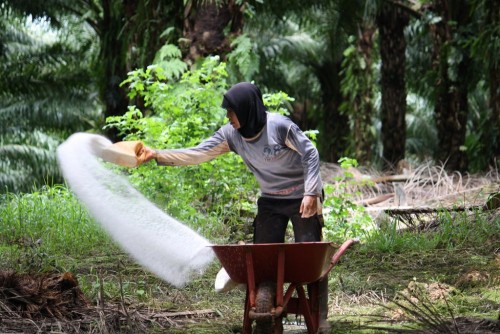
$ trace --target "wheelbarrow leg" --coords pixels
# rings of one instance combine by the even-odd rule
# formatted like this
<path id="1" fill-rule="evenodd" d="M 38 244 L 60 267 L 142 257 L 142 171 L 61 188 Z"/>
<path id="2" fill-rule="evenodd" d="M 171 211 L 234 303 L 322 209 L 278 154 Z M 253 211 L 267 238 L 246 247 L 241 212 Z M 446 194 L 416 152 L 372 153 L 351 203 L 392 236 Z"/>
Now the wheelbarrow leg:
<path id="1" fill-rule="evenodd" d="M 243 334 L 251 334 L 252 328 L 252 320 L 250 317 L 250 312 L 255 306 L 256 289 L 255 280 L 255 275 L 253 263 L 253 256 L 249 248 L 246 252 L 245 257 L 247 272 L 247 284 L 245 305 L 243 327 Z"/>
<path id="2" fill-rule="evenodd" d="M 250 319 L 249 314 L 251 308 L 250 303 L 249 293 L 249 289 L 247 287 L 246 293 L 245 304 L 244 313 L 243 326 L 242 333 L 245 334 L 251 334 L 252 330 L 252 319 Z"/>

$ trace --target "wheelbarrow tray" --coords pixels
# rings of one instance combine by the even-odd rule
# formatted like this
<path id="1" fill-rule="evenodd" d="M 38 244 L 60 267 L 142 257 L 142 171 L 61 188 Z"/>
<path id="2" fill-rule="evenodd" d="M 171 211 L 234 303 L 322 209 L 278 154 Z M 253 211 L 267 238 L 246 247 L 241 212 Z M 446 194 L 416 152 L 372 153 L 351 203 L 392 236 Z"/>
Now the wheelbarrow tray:
<path id="1" fill-rule="evenodd" d="M 230 278 L 237 283 L 243 284 L 247 284 L 249 268 L 254 272 L 255 285 L 265 281 L 275 281 L 280 267 L 278 264 L 280 251 L 284 256 L 284 282 L 303 283 L 308 283 L 316 281 L 326 272 L 330 264 L 330 260 L 335 252 L 339 247 L 335 244 L 330 242 L 305 242 L 301 243 L 248 244 L 242 245 L 211 245 L 217 257 L 227 272 Z M 252 264 L 247 263 L 250 257 L 252 260 Z"/>
<path id="2" fill-rule="evenodd" d="M 252 330 L 251 325 L 253 320 L 278 318 L 288 313 L 305 315 L 304 317 L 309 334 L 317 333 L 319 326 L 320 315 L 319 304 L 319 289 L 320 281 L 324 282 L 329 272 L 348 248 L 358 240 L 352 239 L 344 242 L 340 247 L 330 242 L 277 243 L 269 244 L 221 245 L 211 245 L 214 252 L 231 279 L 235 282 L 241 284 L 246 284 L 246 296 L 243 326 L 243 334 L 250 334 Z M 260 284 L 265 282 L 276 282 L 276 294 L 274 307 L 266 312 L 256 311 L 256 295 Z M 306 295 L 304 285 L 308 285 L 308 295 Z M 289 283 L 285 292 L 284 283 Z M 298 297 L 293 297 L 296 291 Z"/>

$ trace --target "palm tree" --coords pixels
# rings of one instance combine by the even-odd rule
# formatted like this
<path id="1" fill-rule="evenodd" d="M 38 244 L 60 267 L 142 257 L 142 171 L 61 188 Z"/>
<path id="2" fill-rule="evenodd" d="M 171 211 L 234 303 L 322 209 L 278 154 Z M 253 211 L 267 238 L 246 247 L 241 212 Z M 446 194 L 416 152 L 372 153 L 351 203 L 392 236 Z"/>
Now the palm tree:
<path id="1" fill-rule="evenodd" d="M 457 43 L 456 35 L 461 28 L 470 22 L 470 9 L 466 0 L 455 2 L 444 0 L 436 0 L 432 9 L 436 15 L 441 18 L 434 26 L 433 32 L 434 42 L 434 68 L 437 74 L 436 83 L 435 117 L 438 136 L 438 144 L 440 148 L 435 159 L 446 164 L 447 169 L 466 171 L 468 162 L 466 153 L 462 148 L 465 143 L 467 118 L 468 114 L 468 81 L 463 79 L 470 77 L 470 68 L 471 60 L 468 51 Z M 451 57 L 455 58 L 457 66 L 453 67 L 449 61 Z M 453 70 L 457 74 L 453 77 L 449 75 Z M 453 50 L 461 56 L 457 57 L 452 54 Z"/>
<path id="2" fill-rule="evenodd" d="M 88 0 L 94 4 L 90 8 L 92 15 L 92 24 L 99 40 L 99 61 L 95 64 L 98 77 L 100 97 L 104 104 L 104 117 L 124 115 L 130 102 L 124 88 L 120 85 L 126 78 L 128 72 L 137 68 L 143 68 L 151 64 L 157 51 L 168 41 L 177 41 L 182 32 L 182 21 L 184 6 L 182 0 L 167 1 L 157 0 L 138 0 L 124 2 L 120 0 Z M 114 128 L 109 128 L 106 133 L 113 142 L 121 138 Z"/>
<path id="3" fill-rule="evenodd" d="M 348 115 L 341 112 L 339 108 L 343 101 L 340 84 L 343 56 L 343 52 L 348 44 L 348 36 L 356 32 L 356 22 L 360 14 L 358 1 L 339 1 L 334 3 L 330 1 L 318 2 L 314 4 L 303 2 L 294 6 L 294 1 L 284 3 L 277 1 L 264 8 L 255 7 L 263 11 L 246 23 L 244 32 L 256 41 L 254 48 L 260 59 L 260 69 L 254 78 L 266 83 L 267 88 L 289 92 L 296 99 L 294 116 L 302 128 L 311 128 L 320 130 L 318 138 L 319 149 L 323 160 L 335 162 L 346 153 L 350 131 Z M 341 15 L 347 12 L 351 15 Z"/>
<path id="4" fill-rule="evenodd" d="M 499 26 L 495 21 L 495 15 L 498 21 L 498 3 L 486 0 L 469 0 L 462 2 L 435 1 L 425 3 L 419 10 L 421 16 L 411 24 L 407 32 L 409 40 L 407 75 L 407 84 L 411 99 L 420 101 L 421 107 L 412 116 L 412 128 L 407 129 L 414 135 L 418 135 L 407 148 L 412 154 L 435 158 L 436 161 L 447 162 L 448 169 L 479 171 L 495 165 L 495 151 L 498 152 L 498 122 L 500 112 L 494 108 L 495 94 L 499 94 L 495 80 L 498 75 L 498 54 L 500 50 L 498 39 Z M 417 114 L 425 119 L 416 119 Z"/>
<path id="5" fill-rule="evenodd" d="M 406 42 L 404 34 L 404 30 L 409 22 L 409 15 L 405 8 L 389 1 L 382 1 L 377 11 L 376 21 L 379 33 L 379 42 L 381 62 L 381 94 L 382 98 L 380 114 L 382 124 L 381 135 L 383 150 L 383 155 L 384 169 L 390 170 L 394 168 L 398 162 L 405 158 L 406 138 L 406 84 L 405 77 L 406 69 L 405 64 L 406 60 L 405 58 Z"/>
<path id="6" fill-rule="evenodd" d="M 219 1 L 213 0 L 209 1 L 189 0 L 185 7 L 184 14 L 183 45 L 185 49 L 186 59 L 193 63 L 201 57 L 205 57 L 211 55 L 219 55 L 224 59 L 226 54 L 231 50 L 231 39 L 238 36 L 241 32 L 243 28 L 243 22 L 244 2 L 232 1 Z"/>
<path id="7" fill-rule="evenodd" d="M 352 44 L 344 52 L 342 88 L 342 92 L 345 99 L 341 107 L 343 111 L 348 113 L 351 119 L 352 137 L 350 140 L 350 151 L 359 163 L 364 166 L 373 165 L 375 156 L 373 151 L 376 146 L 374 131 L 375 105 L 374 107 L 375 83 L 375 79 L 374 62 L 377 61 L 377 56 L 374 52 L 376 27 L 371 19 L 365 19 L 359 24 L 358 33 L 356 37 L 351 38 Z"/>
<path id="8" fill-rule="evenodd" d="M 129 70 L 150 64 L 156 52 L 168 38 L 176 39 L 182 32 L 182 19 L 173 19 L 182 17 L 182 0 L 170 2 L 148 0 L 123 3 L 118 0 L 88 0 L 76 2 L 64 0 L 32 1 L 22 0 L 3 0 L 0 4 L 3 28 L 0 34 L 0 48 L 2 60 L 1 93 L 3 98 L 0 113 L 2 120 L 2 150 L 9 160 L 2 160 L 1 177 L 12 190 L 26 190 L 36 184 L 43 184 L 45 179 L 60 181 L 53 154 L 55 145 L 71 132 L 87 129 L 100 129 L 104 123 L 103 117 L 122 114 L 127 110 L 128 98 L 120 84 L 126 77 Z M 35 130 L 41 131 L 51 138 L 56 138 L 46 150 L 44 160 L 29 154 L 15 154 L 21 150 L 16 141 Z M 24 22 L 30 17 L 44 23 L 48 34 L 56 37 L 56 41 L 43 40 L 42 36 L 33 37 L 32 32 Z M 20 168 L 15 175 L 12 168 L 16 168 L 12 159 L 23 161 L 33 156 L 34 163 L 26 162 L 26 182 L 19 181 L 20 186 L 14 186 Z M 51 173 L 38 173 L 34 171 L 36 165 L 44 165 L 52 162 Z M 15 133 L 14 128 L 24 135 L 6 139 L 5 133 Z M 109 132 L 109 138 L 118 139 L 117 133 Z M 181 25 L 168 30 L 169 22 Z M 170 15 L 177 10 L 179 15 Z"/>
<path id="9" fill-rule="evenodd" d="M 45 20 L 34 21 L 27 19 L 13 11 L 4 8 L 0 13 L 3 28 L 0 33 L 0 43 L 2 51 L 0 55 L 0 145 L 0 192 L 11 191 L 15 192 L 31 190 L 35 186 L 62 181 L 55 159 L 55 148 L 68 133 L 94 127 L 99 118 L 99 107 L 96 97 L 95 86 L 89 68 L 91 53 L 87 52 L 94 47 L 92 36 L 78 30 L 78 23 L 69 21 L 59 30 L 53 30 Z M 77 44 L 75 38 L 81 39 Z"/>
<path id="10" fill-rule="evenodd" d="M 491 166 L 498 166 L 498 161 L 500 156 L 500 61 L 498 56 L 500 53 L 500 19 L 500 2 L 493 0 L 471 0 L 471 13 L 476 23 L 473 30 L 477 32 L 468 37 L 471 47 L 471 54 L 473 58 L 477 60 L 480 65 L 482 77 L 487 84 L 489 95 L 486 108 L 481 109 L 488 112 L 480 115 L 484 121 L 479 128 L 475 127 L 475 133 L 480 132 L 479 141 L 482 144 L 475 148 L 477 152 L 477 157 L 474 162 L 479 170 L 483 170 Z"/>

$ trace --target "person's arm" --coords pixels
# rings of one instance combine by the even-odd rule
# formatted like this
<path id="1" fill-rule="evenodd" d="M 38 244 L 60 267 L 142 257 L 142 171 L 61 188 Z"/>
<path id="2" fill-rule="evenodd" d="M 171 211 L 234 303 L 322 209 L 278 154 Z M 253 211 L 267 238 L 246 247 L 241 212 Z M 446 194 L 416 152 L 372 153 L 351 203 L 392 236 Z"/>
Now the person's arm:
<path id="1" fill-rule="evenodd" d="M 300 208 L 300 212 L 303 218 L 307 218 L 312 216 L 318 212 L 318 197 L 320 197 L 322 192 L 322 183 L 320 175 L 320 161 L 319 154 L 316 148 L 300 129 L 296 124 L 291 124 L 288 129 L 287 135 L 285 141 L 286 145 L 297 152 L 301 155 L 302 165 L 304 169 L 304 197 Z"/>
<path id="2" fill-rule="evenodd" d="M 195 147 L 182 149 L 175 149 L 155 150 L 148 147 L 144 147 L 142 152 L 145 162 L 155 159 L 159 165 L 181 166 L 186 165 L 196 165 L 213 159 L 218 156 L 229 152 L 230 148 L 221 131 L 219 130 L 211 137 L 205 140 Z"/>

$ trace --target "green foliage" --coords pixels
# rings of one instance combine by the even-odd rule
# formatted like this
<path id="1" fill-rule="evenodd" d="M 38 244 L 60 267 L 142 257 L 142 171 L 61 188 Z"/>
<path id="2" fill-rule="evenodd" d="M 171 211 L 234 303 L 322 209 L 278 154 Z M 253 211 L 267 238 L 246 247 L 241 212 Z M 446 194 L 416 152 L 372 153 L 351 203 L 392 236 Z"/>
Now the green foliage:
<path id="1" fill-rule="evenodd" d="M 348 39 L 351 44 L 343 52 L 342 68 L 341 73 L 342 77 L 340 89 L 344 99 L 339 108 L 340 112 L 349 115 L 349 119 L 351 131 L 349 143 L 350 147 L 347 148 L 347 152 L 351 152 L 363 165 L 369 165 L 372 161 L 372 152 L 374 147 L 377 143 L 374 139 L 375 127 L 373 123 L 374 116 L 374 98 L 376 86 L 373 84 L 375 72 L 371 64 L 376 60 L 370 58 L 372 55 L 363 54 L 358 48 L 356 39 L 352 36 Z"/>
<path id="2" fill-rule="evenodd" d="M 283 92 L 279 92 L 271 94 L 263 94 L 263 101 L 267 108 L 269 112 L 273 112 L 288 116 L 289 115 L 290 103 L 294 101 L 294 98 L 290 97 L 287 93 Z"/>
<path id="3" fill-rule="evenodd" d="M 447 22 L 439 13 L 424 10 L 418 20 L 412 20 L 406 31 L 405 36 L 407 40 L 406 75 L 408 94 L 407 100 L 410 108 L 407 112 L 407 155 L 419 162 L 425 161 L 431 156 L 437 157 L 442 147 L 438 147 L 437 133 L 434 119 L 436 97 L 440 94 L 436 89 L 436 84 L 448 79 L 454 87 L 466 82 L 468 97 L 466 135 L 465 142 L 458 143 L 459 149 L 467 151 L 468 169 L 472 173 L 487 170 L 491 167 L 498 136 L 495 131 L 491 107 L 487 102 L 495 99 L 488 82 L 493 77 L 490 73 L 498 72 L 498 51 L 500 47 L 500 41 L 498 37 L 498 15 L 491 14 L 498 11 L 498 6 L 492 7 L 494 2 L 479 0 L 468 1 L 460 18 L 471 17 L 470 21 L 458 23 L 456 17 Z M 442 47 L 442 53 L 438 56 L 435 44 L 435 28 L 437 24 L 442 25 L 449 24 L 449 39 Z M 458 65 L 466 58 L 469 66 L 466 80 L 458 76 Z M 439 78 L 440 72 L 435 68 L 439 59 L 447 69 L 441 75 L 446 74 L 447 79 Z"/>
<path id="4" fill-rule="evenodd" d="M 260 57 L 254 50 L 255 46 L 250 37 L 246 34 L 242 34 L 236 38 L 231 44 L 232 50 L 227 56 L 228 62 L 228 71 L 232 77 L 236 78 L 240 81 L 250 81 L 253 76 L 258 70 Z"/>
<path id="5" fill-rule="evenodd" d="M 469 162 L 469 170 L 473 173 L 475 173 L 493 168 L 493 160 L 495 156 L 498 160 L 498 154 L 494 151 L 500 141 L 498 124 L 495 124 L 494 117 L 492 108 L 488 106 L 488 99 L 484 92 L 488 90 L 485 82 L 481 81 L 469 95 L 469 106 L 470 110 L 468 119 L 467 128 L 466 139 L 464 144 Z"/>
<path id="6" fill-rule="evenodd" d="M 380 229 L 375 231 L 368 242 L 370 247 L 375 248 L 380 252 L 401 254 L 409 251 L 418 249 L 422 251 L 436 248 L 440 241 L 439 235 L 424 235 L 412 233 L 411 231 L 400 231 L 400 225 L 394 222 L 392 223 L 383 223 Z"/>
<path id="7" fill-rule="evenodd" d="M 346 148 L 348 130 L 347 117 L 340 115 L 337 106 L 341 103 L 339 70 L 348 36 L 354 34 L 357 28 L 355 22 L 364 5 L 357 1 L 332 1 L 321 4 L 306 3 L 298 7 L 291 7 L 284 3 L 278 2 L 283 9 L 278 14 L 266 9 L 245 23 L 245 33 L 251 36 L 257 46 L 255 50 L 259 56 L 259 71 L 253 76 L 254 80 L 261 82 L 270 90 L 283 90 L 295 97 L 297 101 L 293 106 L 300 127 L 318 129 L 321 133 L 317 136 L 318 150 L 325 161 L 335 161 L 340 157 Z"/>
<path id="8" fill-rule="evenodd" d="M 22 272 L 29 271 L 68 270 L 67 266 L 73 263 L 68 257 L 92 257 L 96 245 L 107 245 L 98 251 L 100 252 L 107 248 L 110 253 L 117 250 L 107 236 L 81 206 L 73 194 L 64 187 L 59 186 L 55 187 L 46 187 L 29 194 L 17 195 L 11 193 L 2 195 L 0 199 L 0 246 L 2 250 L 2 257 L 0 261 L 0 267 L 15 269 Z"/>
<path id="9" fill-rule="evenodd" d="M 179 59 L 173 58 L 165 62 L 162 67 L 155 65 L 149 66 L 146 70 L 140 69 L 131 72 L 123 84 L 128 84 L 129 96 L 143 98 L 146 109 L 141 111 L 133 105 L 122 117 L 109 117 L 107 127 L 115 127 L 125 136 L 125 140 L 143 140 L 148 146 L 158 148 L 179 148 L 195 146 L 202 140 L 210 136 L 223 122 L 226 113 L 220 107 L 220 99 L 226 88 L 224 79 L 226 75 L 224 64 L 219 62 L 217 57 L 209 58 L 196 70 L 186 71 L 179 77 L 175 71 L 166 72 L 163 68 L 175 66 Z M 165 168 L 158 168 L 151 163 L 130 171 L 130 178 L 134 183 L 154 200 L 164 204 L 168 212 L 174 216 L 200 227 L 209 228 L 210 224 L 204 224 L 205 220 L 211 216 L 204 216 L 198 212 L 226 212 L 226 206 L 219 203 L 230 204 L 241 196 L 237 192 L 242 191 L 248 186 L 239 184 L 234 176 L 249 174 L 236 155 L 228 155 L 211 162 L 196 166 Z M 178 58 L 180 54 L 169 53 Z"/>
<path id="10" fill-rule="evenodd" d="M 14 270 L 21 273 L 48 272 L 70 272 L 78 273 L 79 284 L 87 298 L 100 299 L 99 294 L 103 291 L 103 298 L 117 300 L 125 298 L 146 301 L 155 293 L 159 285 L 148 282 L 155 278 L 138 266 L 129 262 L 130 258 L 119 249 L 100 226 L 89 215 L 70 190 L 62 186 L 46 187 L 29 194 L 5 194 L 0 197 L 0 251 L 2 255 L 0 259 L 0 267 L 5 270 Z M 112 267 L 113 275 L 118 275 L 118 279 L 103 279 L 103 262 Z M 135 274 L 133 279 L 128 278 L 131 273 Z"/>
<path id="11" fill-rule="evenodd" d="M 323 204 L 325 213 L 325 226 L 324 231 L 325 239 L 329 240 L 340 241 L 351 238 L 359 237 L 368 237 L 372 231 L 374 226 L 372 219 L 364 209 L 364 207 L 357 204 L 353 201 L 356 191 L 356 187 L 366 185 L 366 181 L 357 181 L 353 179 L 353 175 L 349 170 L 350 167 L 356 167 L 358 162 L 354 159 L 346 158 L 341 158 L 339 162 L 343 170 L 343 175 L 339 176 L 334 179 L 334 184 L 329 183 L 325 185 L 325 199 Z"/>
<path id="12" fill-rule="evenodd" d="M 407 126 L 406 139 L 406 159 L 413 161 L 417 164 L 424 161 L 429 161 L 438 148 L 437 142 L 438 143 L 435 123 L 433 119 L 433 110 L 428 100 L 419 96 L 412 94 L 408 94 L 407 101 L 407 107 L 406 122 Z"/>
<path id="13" fill-rule="evenodd" d="M 311 141 L 316 147 L 317 144 L 317 137 L 319 133 L 319 131 L 317 130 L 307 130 L 302 132 L 304 132 L 304 133 Z"/>
<path id="14" fill-rule="evenodd" d="M 180 49 L 175 46 L 171 44 L 166 44 L 158 51 L 152 63 L 164 69 L 160 72 L 162 77 L 169 78 L 179 78 L 187 69 L 187 64 L 180 59 L 182 55 Z"/>
<path id="15" fill-rule="evenodd" d="M 449 250 L 458 249 L 464 249 L 481 244 L 488 244 L 500 237 L 500 219 L 491 219 L 487 213 L 480 210 L 476 210 L 471 212 L 461 212 L 453 213 L 449 211 L 443 210 L 434 217 L 435 224 L 438 228 L 425 230 L 421 232 L 417 232 L 407 228 L 397 220 L 388 218 L 380 223 L 380 229 L 376 229 L 368 237 L 366 241 L 366 247 L 374 251 L 388 253 L 403 254 L 407 252 L 418 251 L 424 252 L 439 249 L 445 249 Z"/>
<path id="16" fill-rule="evenodd" d="M 348 100 L 343 103 L 348 104 L 342 107 L 345 108 L 349 108 L 349 103 L 354 103 L 358 93 L 364 93 L 371 84 L 371 76 L 361 77 L 358 75 L 361 73 L 366 72 L 368 65 L 360 52 L 356 48 L 354 44 L 355 40 L 352 36 L 349 39 L 351 44 L 344 50 L 343 55 L 344 57 L 342 63 L 343 70 L 341 72 L 343 76 L 341 90 L 343 94 Z M 361 101 L 362 103 L 366 101 Z"/>
<path id="17" fill-rule="evenodd" d="M 16 133 L 4 137 L 2 145 L 0 145 L 0 156 L 2 156 L 0 163 L 0 184 L 2 187 L 0 193 L 9 191 L 18 192 L 32 190 L 43 185 L 44 182 L 51 183 L 61 181 L 55 155 L 54 153 L 59 143 L 58 139 L 39 131 L 34 131 L 29 134 L 24 132 Z"/>

